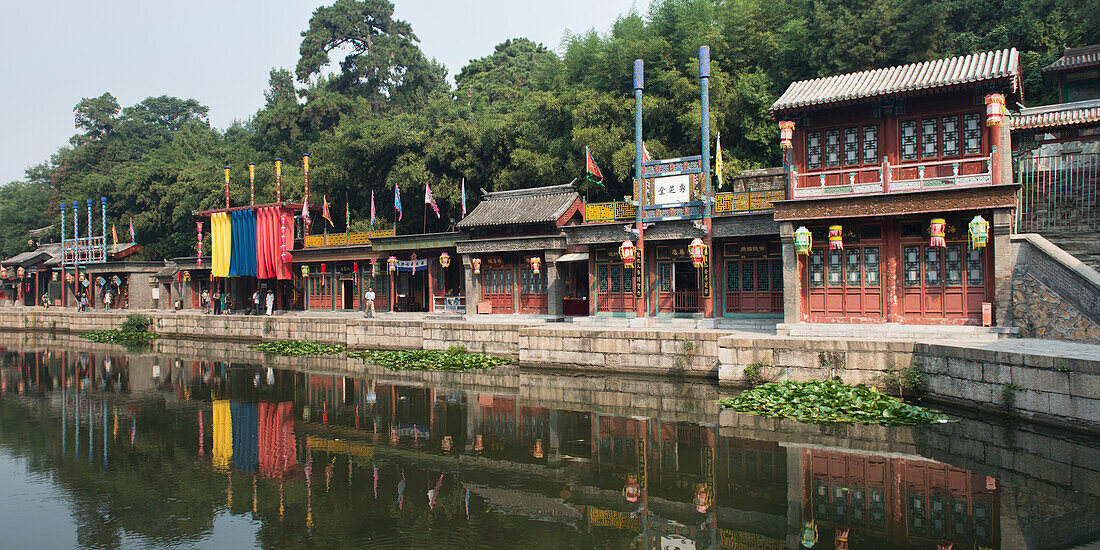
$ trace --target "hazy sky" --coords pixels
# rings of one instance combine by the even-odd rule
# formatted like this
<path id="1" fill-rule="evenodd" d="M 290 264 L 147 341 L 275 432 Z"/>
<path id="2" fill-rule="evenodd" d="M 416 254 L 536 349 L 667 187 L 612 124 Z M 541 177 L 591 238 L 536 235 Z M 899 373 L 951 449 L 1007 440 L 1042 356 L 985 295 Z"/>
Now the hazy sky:
<path id="1" fill-rule="evenodd" d="M 46 160 L 75 133 L 72 109 L 82 97 L 96 97 L 109 90 L 124 108 L 150 96 L 168 95 L 195 99 L 210 107 L 210 122 L 222 130 L 235 119 L 245 119 L 261 107 L 271 67 L 295 68 L 301 35 L 313 10 L 326 0 L 267 0 L 163 2 L 146 0 L 67 1 L 49 0 L 15 0 L 5 3 L 0 20 L 0 158 L 0 184 L 22 178 L 24 169 Z M 557 0 L 552 2 L 520 0 L 395 0 L 395 16 L 410 22 L 425 54 L 445 64 L 451 79 L 470 59 L 489 55 L 495 45 L 511 37 L 526 37 L 556 50 L 566 29 L 578 32 L 594 28 L 605 33 L 618 15 L 628 12 L 636 3 L 632 0 Z M 641 1 L 637 7 L 643 13 L 649 3 Z"/>

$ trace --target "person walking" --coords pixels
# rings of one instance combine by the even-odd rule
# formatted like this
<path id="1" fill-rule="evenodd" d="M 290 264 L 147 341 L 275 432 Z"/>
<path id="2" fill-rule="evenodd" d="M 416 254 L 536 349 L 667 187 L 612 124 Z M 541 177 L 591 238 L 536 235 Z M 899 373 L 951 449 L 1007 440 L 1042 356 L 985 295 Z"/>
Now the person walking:
<path id="1" fill-rule="evenodd" d="M 208 290 L 205 288 L 202 292 L 200 300 L 201 300 L 201 304 L 202 310 L 204 314 L 208 314 L 210 310 L 210 295 Z"/>
<path id="2" fill-rule="evenodd" d="M 270 289 L 266 295 L 266 315 L 270 317 L 273 313 L 273 309 L 275 300 L 274 294 Z"/>
<path id="3" fill-rule="evenodd" d="M 372 288 L 368 287 L 368 288 L 364 295 L 364 306 L 365 316 L 371 318 L 375 317 L 375 303 L 376 295 Z"/>
<path id="4" fill-rule="evenodd" d="M 257 289 L 252 296 L 253 307 L 251 313 L 253 316 L 259 315 L 260 307 L 260 294 Z"/>
<path id="5" fill-rule="evenodd" d="M 220 314 L 221 310 L 221 295 L 219 291 L 215 290 L 213 294 L 213 314 L 216 315 Z"/>
<path id="6" fill-rule="evenodd" d="M 105 310 L 110 312 L 113 299 L 110 291 L 105 293 L 104 300 Z"/>

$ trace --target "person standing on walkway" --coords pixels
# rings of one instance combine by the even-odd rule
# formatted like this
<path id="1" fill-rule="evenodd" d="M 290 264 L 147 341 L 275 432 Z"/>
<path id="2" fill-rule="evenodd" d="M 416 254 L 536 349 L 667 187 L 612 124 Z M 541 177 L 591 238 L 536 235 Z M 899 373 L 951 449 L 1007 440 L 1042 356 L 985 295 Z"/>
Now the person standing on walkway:
<path id="1" fill-rule="evenodd" d="M 221 308 L 223 314 L 230 314 L 230 305 L 228 292 L 223 292 L 221 296 L 222 300 Z"/>
<path id="2" fill-rule="evenodd" d="M 375 306 L 374 302 L 376 297 L 376 295 L 372 288 L 368 287 L 368 289 L 364 295 L 364 304 L 365 316 L 372 318 L 375 316 Z"/>
<path id="3" fill-rule="evenodd" d="M 266 295 L 266 315 L 270 317 L 273 313 L 273 309 L 275 300 L 274 294 L 270 289 Z M 258 298 L 257 303 L 258 305 Z"/>
<path id="4" fill-rule="evenodd" d="M 209 313 L 210 303 L 210 295 L 208 290 L 204 289 L 202 292 L 200 299 L 203 313 L 205 314 Z"/>
<path id="5" fill-rule="evenodd" d="M 260 294 L 257 289 L 252 296 L 253 308 L 251 314 L 255 316 L 260 314 Z"/>
<path id="6" fill-rule="evenodd" d="M 44 308 L 48 309 L 50 304 L 48 293 L 44 293 L 41 298 L 41 302 Z"/>
<path id="7" fill-rule="evenodd" d="M 220 314 L 221 308 L 221 294 L 216 289 L 213 295 L 213 314 L 216 315 Z"/>
<path id="8" fill-rule="evenodd" d="M 110 311 L 113 299 L 110 291 L 105 293 L 104 300 L 105 310 Z"/>

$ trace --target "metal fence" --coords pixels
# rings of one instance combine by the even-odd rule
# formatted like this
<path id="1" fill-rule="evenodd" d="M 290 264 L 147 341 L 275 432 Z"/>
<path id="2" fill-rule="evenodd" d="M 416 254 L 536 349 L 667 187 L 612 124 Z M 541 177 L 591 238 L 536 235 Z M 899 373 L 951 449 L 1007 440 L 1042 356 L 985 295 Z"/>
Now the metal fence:
<path id="1" fill-rule="evenodd" d="M 1077 153 L 1060 155 L 1025 157 L 1017 160 L 1015 181 L 1021 185 L 1017 213 L 1017 227 L 1019 232 L 1069 231 L 1091 231 L 1100 230 L 1100 205 L 1097 200 L 1097 192 L 1100 187 L 1100 153 Z"/>

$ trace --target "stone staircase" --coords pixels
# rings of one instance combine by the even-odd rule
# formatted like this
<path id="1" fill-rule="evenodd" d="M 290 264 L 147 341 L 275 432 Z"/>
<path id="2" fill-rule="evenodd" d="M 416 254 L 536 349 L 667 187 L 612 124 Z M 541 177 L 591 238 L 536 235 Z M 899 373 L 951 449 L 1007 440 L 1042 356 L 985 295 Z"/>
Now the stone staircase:
<path id="1" fill-rule="evenodd" d="M 903 340 L 938 341 L 942 340 L 991 341 L 1006 337 L 1014 337 L 1020 329 L 1014 327 L 986 327 L 951 325 L 907 325 L 894 323 L 868 324 L 781 323 L 776 326 L 776 335 L 781 336 L 828 339 L 887 340 Z"/>
<path id="2" fill-rule="evenodd" d="M 1039 231 L 1038 233 L 1063 250 L 1095 270 L 1100 271 L 1100 231 Z"/>

